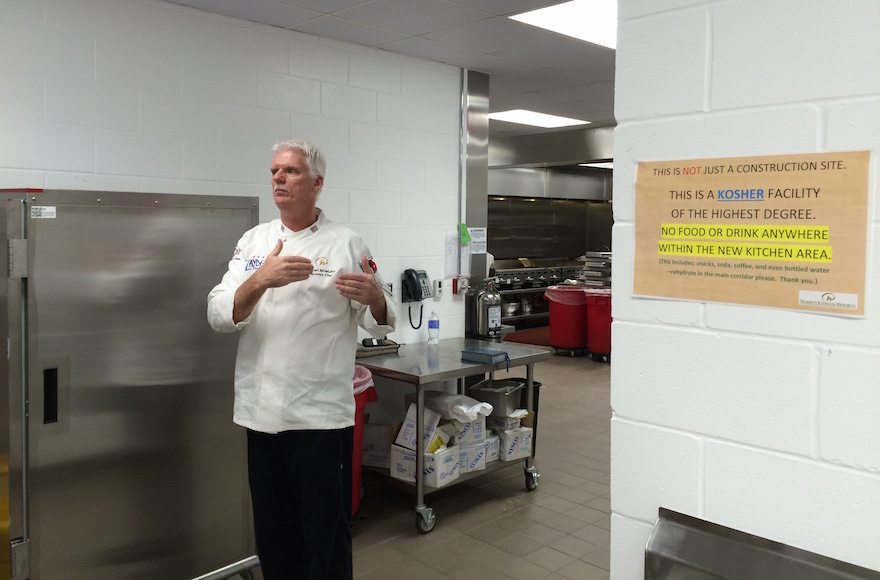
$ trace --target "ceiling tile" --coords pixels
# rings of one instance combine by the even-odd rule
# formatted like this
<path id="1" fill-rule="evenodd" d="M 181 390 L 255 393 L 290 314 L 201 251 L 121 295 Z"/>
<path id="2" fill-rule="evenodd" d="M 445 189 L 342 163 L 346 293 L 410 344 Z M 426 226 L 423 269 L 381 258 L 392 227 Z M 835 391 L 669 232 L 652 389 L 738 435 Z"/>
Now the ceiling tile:
<path id="1" fill-rule="evenodd" d="M 336 16 L 374 26 L 384 28 L 408 35 L 417 36 L 490 18 L 492 15 L 443 0 L 375 0 L 374 2 L 338 12 Z"/>
<path id="2" fill-rule="evenodd" d="M 277 0 L 278 2 L 311 10 L 324 14 L 331 14 L 337 11 L 346 9 L 372 2 L 374 0 Z M 246 4 L 249 0 L 239 0 L 239 3 Z"/>
<path id="3" fill-rule="evenodd" d="M 429 39 L 446 44 L 460 46 L 466 49 L 487 54 L 492 54 L 507 50 L 512 50 L 522 46 L 536 44 L 555 39 L 556 35 L 551 32 L 537 28 L 506 18 L 492 18 L 447 29 L 424 35 Z"/>
<path id="4" fill-rule="evenodd" d="M 207 11 L 213 13 L 267 24 L 284 28 L 288 28 L 319 16 L 319 13 L 302 8 L 276 2 L 272 0 L 249 0 L 245 2 L 238 0 L 180 0 L 179 4 Z"/>
<path id="5" fill-rule="evenodd" d="M 419 58 L 447 63 L 451 63 L 465 59 L 478 57 L 479 55 L 460 47 L 452 46 L 436 42 L 419 37 L 413 37 L 383 45 L 381 48 Z"/>
<path id="6" fill-rule="evenodd" d="M 298 31 L 327 38 L 344 41 L 365 46 L 374 47 L 405 39 L 407 36 L 393 31 L 338 18 L 334 16 L 322 16 L 292 28 Z"/>
<path id="7" fill-rule="evenodd" d="M 560 0 L 449 0 L 455 3 L 496 15 L 508 16 L 542 8 L 560 3 Z"/>

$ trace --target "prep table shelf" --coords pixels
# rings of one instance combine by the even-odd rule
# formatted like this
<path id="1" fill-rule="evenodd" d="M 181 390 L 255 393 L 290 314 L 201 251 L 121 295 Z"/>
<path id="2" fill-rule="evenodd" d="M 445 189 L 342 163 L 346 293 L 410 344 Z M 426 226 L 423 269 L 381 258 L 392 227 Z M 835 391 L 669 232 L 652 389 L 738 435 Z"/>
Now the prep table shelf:
<path id="1" fill-rule="evenodd" d="M 421 533 L 427 533 L 433 530 L 436 520 L 433 510 L 425 504 L 425 494 L 447 488 L 487 473 L 518 463 L 524 462 L 525 487 L 530 491 L 536 488 L 539 475 L 533 464 L 536 437 L 533 432 L 532 446 L 533 452 L 529 457 L 512 461 L 498 461 L 487 464 L 486 469 L 461 475 L 456 481 L 440 488 L 432 488 L 426 493 L 424 482 L 424 392 L 428 386 L 448 380 L 457 380 L 459 394 L 464 394 L 464 377 L 490 373 L 507 368 L 507 363 L 469 363 L 461 360 L 461 351 L 465 349 L 480 348 L 504 349 L 510 357 L 510 367 L 526 366 L 527 409 L 533 411 L 534 364 L 552 357 L 552 351 L 507 342 L 501 346 L 496 342 L 464 338 L 443 339 L 436 347 L 438 356 L 429 356 L 428 343 L 421 343 L 402 345 L 396 354 L 378 355 L 358 360 L 359 364 L 369 369 L 374 375 L 394 379 L 414 386 L 417 394 L 416 480 L 414 484 L 398 480 L 399 487 L 414 489 L 416 497 L 416 528 Z"/>

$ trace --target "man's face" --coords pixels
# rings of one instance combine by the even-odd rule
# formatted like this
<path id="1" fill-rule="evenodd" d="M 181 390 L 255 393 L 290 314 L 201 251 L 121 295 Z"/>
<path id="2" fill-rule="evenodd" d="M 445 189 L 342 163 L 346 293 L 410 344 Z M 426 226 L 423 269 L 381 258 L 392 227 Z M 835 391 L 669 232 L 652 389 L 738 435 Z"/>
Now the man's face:
<path id="1" fill-rule="evenodd" d="M 277 207 L 283 211 L 313 211 L 317 196 L 323 182 L 323 177 L 315 178 L 311 176 L 303 153 L 297 149 L 286 149 L 276 153 L 270 167 L 272 175 L 273 195 Z"/>

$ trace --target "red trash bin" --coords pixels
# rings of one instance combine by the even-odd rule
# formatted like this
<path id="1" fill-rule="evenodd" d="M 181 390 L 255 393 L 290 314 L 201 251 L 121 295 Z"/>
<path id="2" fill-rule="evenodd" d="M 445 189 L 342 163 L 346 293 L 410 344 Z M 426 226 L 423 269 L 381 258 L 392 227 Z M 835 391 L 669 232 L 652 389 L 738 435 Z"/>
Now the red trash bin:
<path id="1" fill-rule="evenodd" d="M 607 288 L 584 289 L 587 312 L 587 349 L 594 354 L 610 356 L 611 350 L 611 290 Z"/>
<path id="2" fill-rule="evenodd" d="M 545 289 L 544 298 L 549 301 L 549 323 L 550 343 L 551 347 L 574 350 L 587 348 L 587 313 L 585 295 L 582 286 L 551 286 Z"/>
<path id="3" fill-rule="evenodd" d="M 371 372 L 363 366 L 355 365 L 353 388 L 356 405 L 355 424 L 353 439 L 352 468 L 352 509 L 351 514 L 353 519 L 359 509 L 362 472 L 362 457 L 364 422 L 364 408 L 367 403 L 378 401 L 378 396 L 372 378 Z"/>

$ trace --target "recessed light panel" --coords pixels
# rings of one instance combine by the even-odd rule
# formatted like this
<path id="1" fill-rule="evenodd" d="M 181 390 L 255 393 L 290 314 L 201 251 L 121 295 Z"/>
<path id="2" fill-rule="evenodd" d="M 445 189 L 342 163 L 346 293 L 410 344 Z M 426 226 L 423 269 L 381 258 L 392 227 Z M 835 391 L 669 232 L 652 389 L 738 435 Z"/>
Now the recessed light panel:
<path id="1" fill-rule="evenodd" d="M 554 128 L 571 126 L 589 124 L 589 121 L 567 118 L 531 111 L 519 109 L 514 110 L 492 113 L 488 115 L 490 119 L 546 128 Z"/>
<path id="2" fill-rule="evenodd" d="M 531 25 L 600 45 L 615 49 L 617 37 L 617 0 L 574 0 L 564 3 L 512 16 L 509 18 Z"/>

